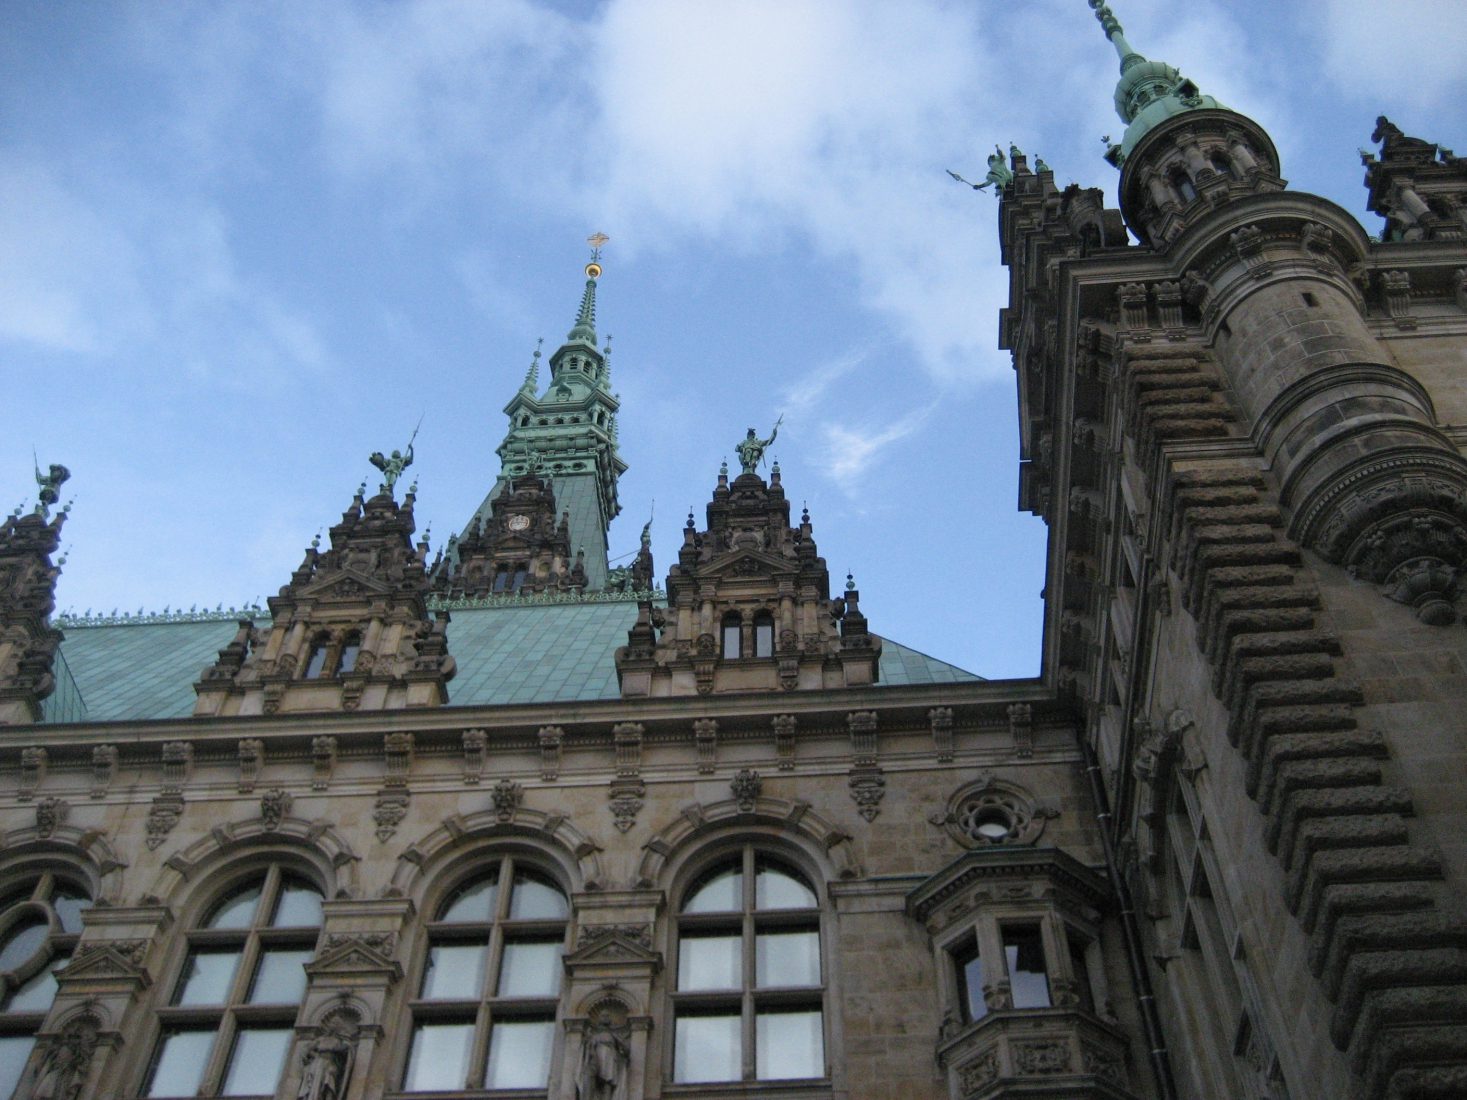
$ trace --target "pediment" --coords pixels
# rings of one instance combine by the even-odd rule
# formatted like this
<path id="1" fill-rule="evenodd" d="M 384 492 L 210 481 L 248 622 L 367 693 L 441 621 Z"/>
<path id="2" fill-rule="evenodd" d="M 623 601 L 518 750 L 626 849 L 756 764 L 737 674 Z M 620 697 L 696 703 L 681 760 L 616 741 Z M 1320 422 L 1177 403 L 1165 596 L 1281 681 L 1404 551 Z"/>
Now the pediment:
<path id="1" fill-rule="evenodd" d="M 661 955 L 650 947 L 650 930 L 644 927 L 600 926 L 593 925 L 582 928 L 580 945 L 565 956 L 565 966 L 592 965 L 600 963 L 642 963 L 660 967 Z"/>
<path id="2" fill-rule="evenodd" d="M 793 575 L 798 572 L 798 564 L 771 552 L 749 548 L 740 548 L 721 554 L 695 570 L 694 576 L 700 579 L 729 577 L 733 578 L 766 577 Z"/>
<path id="3" fill-rule="evenodd" d="M 68 979 L 134 978 L 144 974 L 141 963 L 147 947 L 145 940 L 87 945 L 75 955 L 65 968 L 65 974 Z"/>
<path id="4" fill-rule="evenodd" d="M 325 949 L 306 966 L 307 973 L 314 974 L 380 973 L 384 971 L 400 973 L 400 966 L 392 956 L 394 938 L 387 934 L 331 935 Z"/>
<path id="5" fill-rule="evenodd" d="M 356 598 L 365 595 L 387 595 L 393 591 L 392 585 L 359 570 L 348 568 L 339 571 L 326 579 L 310 584 L 297 593 L 298 598 L 321 598 L 325 597 Z"/>

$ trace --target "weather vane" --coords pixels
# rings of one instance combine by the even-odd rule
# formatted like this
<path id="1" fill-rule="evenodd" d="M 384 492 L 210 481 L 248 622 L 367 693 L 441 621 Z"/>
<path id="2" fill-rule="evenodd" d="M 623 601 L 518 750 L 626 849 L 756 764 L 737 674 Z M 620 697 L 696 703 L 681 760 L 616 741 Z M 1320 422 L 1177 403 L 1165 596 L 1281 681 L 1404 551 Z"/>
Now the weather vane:
<path id="1" fill-rule="evenodd" d="M 593 279 L 599 277 L 602 272 L 601 261 L 601 249 L 610 239 L 606 234 L 598 232 L 587 238 L 587 243 L 591 246 L 592 252 L 591 260 L 586 266 L 586 274 Z"/>

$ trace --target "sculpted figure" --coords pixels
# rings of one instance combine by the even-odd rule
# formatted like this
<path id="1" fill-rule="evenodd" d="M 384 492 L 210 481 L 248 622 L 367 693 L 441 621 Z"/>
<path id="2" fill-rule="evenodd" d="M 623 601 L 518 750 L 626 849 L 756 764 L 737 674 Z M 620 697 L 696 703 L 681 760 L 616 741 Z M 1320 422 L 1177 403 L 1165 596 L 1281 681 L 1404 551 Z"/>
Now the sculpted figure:
<path id="1" fill-rule="evenodd" d="M 386 492 L 391 493 L 396 481 L 400 478 L 403 472 L 413 461 L 413 448 L 410 442 L 405 453 L 393 449 L 390 457 L 385 458 L 381 452 L 374 452 L 368 460 L 383 473 L 384 480 L 383 485 Z"/>
<path id="2" fill-rule="evenodd" d="M 59 487 L 71 476 L 69 471 L 64 465 L 50 464 L 48 472 L 42 473 L 37 462 L 35 472 L 35 479 L 39 489 L 36 513 L 47 519 L 49 507 L 57 503 L 59 499 Z"/>
<path id="3" fill-rule="evenodd" d="M 743 473 L 754 473 L 766 450 L 776 440 L 778 428 L 782 421 L 782 415 L 776 422 L 769 438 L 762 440 L 756 437 L 755 428 L 749 428 L 746 437 L 736 445 L 735 449 L 740 461 Z"/>
<path id="4" fill-rule="evenodd" d="M 630 1046 L 610 1020 L 603 1016 L 586 1032 L 583 1045 L 580 1073 L 577 1084 L 577 1100 L 627 1100 Z"/>
<path id="5" fill-rule="evenodd" d="M 326 1030 L 307 1046 L 303 1055 L 302 1073 L 297 1095 L 298 1100 L 340 1100 L 348 1080 L 354 1053 L 353 1044 L 336 1032 Z"/>

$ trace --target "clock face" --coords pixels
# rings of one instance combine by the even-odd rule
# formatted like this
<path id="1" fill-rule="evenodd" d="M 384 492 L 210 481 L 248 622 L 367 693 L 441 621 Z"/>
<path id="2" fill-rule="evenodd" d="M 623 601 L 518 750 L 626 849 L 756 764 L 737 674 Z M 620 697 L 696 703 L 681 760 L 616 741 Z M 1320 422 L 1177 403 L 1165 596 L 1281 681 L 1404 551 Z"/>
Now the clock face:
<path id="1" fill-rule="evenodd" d="M 526 515 L 518 514 L 510 517 L 507 524 L 509 529 L 515 531 L 520 531 L 524 530 L 530 526 L 530 518 Z"/>

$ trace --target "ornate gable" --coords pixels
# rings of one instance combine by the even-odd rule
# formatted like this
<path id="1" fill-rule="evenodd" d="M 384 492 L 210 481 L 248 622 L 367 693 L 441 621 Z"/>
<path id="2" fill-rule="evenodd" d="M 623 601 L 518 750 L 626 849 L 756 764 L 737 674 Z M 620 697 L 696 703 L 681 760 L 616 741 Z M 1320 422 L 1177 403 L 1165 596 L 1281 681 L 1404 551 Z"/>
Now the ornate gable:
<path id="1" fill-rule="evenodd" d="M 392 709 L 441 705 L 447 701 L 446 684 L 456 667 L 447 650 L 445 612 L 430 620 L 427 603 L 426 541 L 414 546 L 413 491 L 398 505 L 388 484 L 368 500 L 360 489 L 339 523 L 331 528 L 328 550 L 314 541 L 289 582 L 269 602 L 271 624 L 257 629 L 251 620 L 241 620 L 238 634 L 196 685 L 196 715 L 249 714 L 329 710 Z"/>
<path id="2" fill-rule="evenodd" d="M 433 565 L 433 592 L 451 599 L 539 593 L 546 591 L 581 591 L 587 586 L 583 554 L 572 554 L 568 512 L 557 515 L 555 495 L 550 481 L 532 472 L 515 477 L 506 477 L 492 500 L 488 515 L 476 516 L 463 536 L 451 538 L 446 554 Z"/>
<path id="3" fill-rule="evenodd" d="M 51 556 L 57 549 L 66 514 L 65 509 L 49 519 L 49 505 L 57 501 L 56 489 L 69 475 L 65 467 L 53 465 L 49 476 L 36 473 L 41 487 L 41 502 L 32 514 L 8 516 L 0 526 L 0 725 L 33 723 L 41 720 L 41 702 L 54 691 L 53 661 L 63 634 L 49 624 L 54 606 L 55 583 L 60 571 L 60 563 L 53 564 Z"/>
<path id="4" fill-rule="evenodd" d="M 668 574 L 666 612 L 646 602 L 616 661 L 623 696 L 705 694 L 727 692 L 832 688 L 876 682 L 881 641 L 868 633 L 853 583 L 832 600 L 827 565 L 817 552 L 808 511 L 802 514 L 798 526 L 790 526 L 790 508 L 776 463 L 767 482 L 749 468 L 730 483 L 726 468 L 721 472 L 707 511 L 707 529 L 699 532 L 690 513 L 679 558 Z"/>

